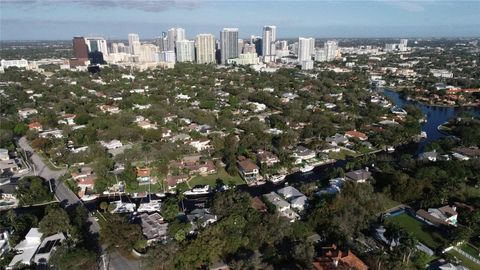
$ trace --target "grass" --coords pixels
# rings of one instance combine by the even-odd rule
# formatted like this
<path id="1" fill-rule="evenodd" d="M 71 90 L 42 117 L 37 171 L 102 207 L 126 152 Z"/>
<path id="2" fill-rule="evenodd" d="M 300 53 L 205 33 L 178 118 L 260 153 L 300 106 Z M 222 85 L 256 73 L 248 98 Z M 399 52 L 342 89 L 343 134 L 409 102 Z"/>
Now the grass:
<path id="1" fill-rule="evenodd" d="M 468 254 L 477 259 L 480 260 L 480 256 L 479 255 L 480 251 L 475 247 L 472 245 L 468 243 L 463 243 L 463 244 L 459 246 L 459 248 Z"/>
<path id="2" fill-rule="evenodd" d="M 131 193 L 149 192 L 149 185 L 147 184 L 145 185 L 138 185 L 137 187 L 133 188 L 128 185 L 127 184 L 126 191 L 126 192 Z M 158 183 L 154 184 L 151 184 L 150 187 L 150 191 L 153 193 L 155 193 L 159 191 L 163 191 L 163 189 L 162 184 Z"/>
<path id="3" fill-rule="evenodd" d="M 429 247 L 433 249 L 437 249 L 441 247 L 443 242 L 447 242 L 442 236 L 432 230 L 434 228 L 421 222 L 412 217 L 407 214 L 402 214 L 397 216 L 389 218 L 388 221 L 393 222 L 397 224 L 409 232 L 419 241 Z"/>
<path id="4" fill-rule="evenodd" d="M 345 159 L 349 156 L 353 157 L 357 156 L 357 153 L 353 152 L 354 151 L 349 151 L 342 149 L 338 152 L 330 152 L 328 155 L 330 159 L 340 160 L 344 160 Z"/>
<path id="5" fill-rule="evenodd" d="M 470 269 L 479 269 L 480 267 L 480 265 L 478 264 L 477 264 L 468 258 L 464 256 L 455 250 L 451 249 L 453 250 L 448 251 L 449 254 L 462 261 L 462 265 L 463 265 Z"/>
<path id="6" fill-rule="evenodd" d="M 245 181 L 237 174 L 233 176 L 229 175 L 223 168 L 219 168 L 221 169 L 218 169 L 217 173 L 205 176 L 197 176 L 193 178 L 188 182 L 191 187 L 195 186 L 196 185 L 209 185 L 212 187 L 216 186 L 217 179 L 221 179 L 222 180 L 224 184 L 231 185 L 238 185 L 245 184 Z"/>

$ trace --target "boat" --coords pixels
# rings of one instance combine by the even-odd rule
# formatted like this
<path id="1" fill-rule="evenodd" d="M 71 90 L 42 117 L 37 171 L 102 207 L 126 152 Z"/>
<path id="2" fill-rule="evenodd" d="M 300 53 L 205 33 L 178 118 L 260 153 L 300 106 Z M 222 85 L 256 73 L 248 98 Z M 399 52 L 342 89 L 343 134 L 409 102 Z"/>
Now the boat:
<path id="1" fill-rule="evenodd" d="M 190 190 L 184 192 L 184 195 L 188 196 L 201 195 L 205 195 L 210 193 L 211 192 L 210 187 L 209 185 L 201 186 L 202 185 L 198 185 L 196 186 Z"/>
<path id="2" fill-rule="evenodd" d="M 81 197 L 81 200 L 85 202 L 90 201 L 92 201 L 98 198 L 98 195 L 94 194 L 90 195 L 83 195 L 85 196 Z"/>
<path id="3" fill-rule="evenodd" d="M 393 114 L 404 115 L 408 114 L 407 113 L 405 110 L 400 107 L 396 106 L 395 106 L 390 109 Z"/>
<path id="4" fill-rule="evenodd" d="M 268 182 L 269 181 L 275 184 L 279 183 L 283 181 L 284 181 L 284 180 L 286 176 L 285 174 L 275 174 L 277 175 L 273 175 L 268 178 Z"/>
<path id="5" fill-rule="evenodd" d="M 425 131 L 421 131 L 420 136 L 422 138 L 427 138 L 427 133 Z"/>
<path id="6" fill-rule="evenodd" d="M 387 152 L 391 153 L 395 151 L 395 148 L 392 146 L 388 146 L 387 148 Z"/>
<path id="7" fill-rule="evenodd" d="M 119 213 L 117 214 L 124 213 L 131 213 L 135 211 L 136 207 L 137 206 L 133 203 L 125 203 L 120 200 L 111 202 L 115 207 L 114 209 L 109 212 L 114 213 Z"/>
<path id="8" fill-rule="evenodd" d="M 161 193 L 155 193 L 155 195 L 159 198 L 163 198 L 167 195 L 163 192 L 159 192 Z"/>
<path id="9" fill-rule="evenodd" d="M 161 209 L 161 201 L 159 200 L 150 200 L 149 202 L 140 204 L 137 210 L 137 212 L 141 213 L 144 212 L 159 212 Z"/>
<path id="10" fill-rule="evenodd" d="M 300 171 L 303 173 L 307 173 L 311 172 L 314 168 L 314 166 L 307 164 L 305 165 L 304 166 L 300 168 Z"/>

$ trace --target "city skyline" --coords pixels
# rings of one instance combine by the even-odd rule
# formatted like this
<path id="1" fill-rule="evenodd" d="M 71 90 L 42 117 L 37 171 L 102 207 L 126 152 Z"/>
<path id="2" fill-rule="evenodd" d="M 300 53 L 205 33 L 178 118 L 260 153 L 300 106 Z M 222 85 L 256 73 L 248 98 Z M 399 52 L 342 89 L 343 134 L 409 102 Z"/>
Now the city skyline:
<path id="1" fill-rule="evenodd" d="M 73 36 L 102 36 L 108 39 L 124 39 L 128 33 L 138 33 L 144 40 L 161 36 L 162 32 L 173 27 L 180 27 L 187 30 L 187 38 L 192 39 L 199 33 L 213 33 L 218 40 L 220 29 L 231 27 L 239 28 L 239 38 L 247 38 L 251 35 L 262 35 L 262 28 L 266 25 L 274 25 L 278 27 L 277 38 L 294 38 L 300 36 L 309 36 L 317 38 L 337 38 L 350 37 L 354 38 L 409 37 L 456 37 L 480 35 L 480 25 L 477 14 L 480 9 L 480 2 L 474 1 L 344 1 L 340 2 L 326 1 L 282 1 L 278 2 L 268 1 L 193 1 L 189 0 L 173 1 L 119 1 L 115 0 L 78 2 L 74 1 L 61 2 L 54 0 L 19 1 L 1 0 L 2 8 L 0 40 L 36 40 L 69 39 Z M 47 19 L 44 14 L 49 14 Z"/>

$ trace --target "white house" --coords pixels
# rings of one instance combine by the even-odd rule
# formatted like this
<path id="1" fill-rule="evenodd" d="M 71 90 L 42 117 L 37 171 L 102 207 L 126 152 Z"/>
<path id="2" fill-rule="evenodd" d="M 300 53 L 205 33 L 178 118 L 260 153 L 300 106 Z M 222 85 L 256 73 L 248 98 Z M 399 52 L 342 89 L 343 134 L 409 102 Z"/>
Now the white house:
<path id="1" fill-rule="evenodd" d="M 100 141 L 100 143 L 101 145 L 109 150 L 119 148 L 123 146 L 122 142 L 118 140 L 112 140 L 109 142 Z"/>
<path id="2" fill-rule="evenodd" d="M 24 265 L 31 265 L 32 261 L 37 250 L 41 243 L 41 239 L 43 234 L 39 232 L 38 228 L 31 228 L 23 240 L 12 249 L 16 250 L 19 254 L 15 255 L 10 263 L 7 267 L 8 270 L 13 269 L 17 264 Z"/>
<path id="3" fill-rule="evenodd" d="M 189 142 L 189 145 L 193 147 L 198 151 L 200 151 L 208 149 L 210 146 L 209 147 L 210 140 L 206 139 L 202 139 L 198 140 L 193 140 Z"/>
<path id="4" fill-rule="evenodd" d="M 35 109 L 29 108 L 24 108 L 26 109 L 22 109 L 18 110 L 18 113 L 21 118 L 24 119 L 28 118 L 31 115 L 36 114 L 39 112 Z"/>

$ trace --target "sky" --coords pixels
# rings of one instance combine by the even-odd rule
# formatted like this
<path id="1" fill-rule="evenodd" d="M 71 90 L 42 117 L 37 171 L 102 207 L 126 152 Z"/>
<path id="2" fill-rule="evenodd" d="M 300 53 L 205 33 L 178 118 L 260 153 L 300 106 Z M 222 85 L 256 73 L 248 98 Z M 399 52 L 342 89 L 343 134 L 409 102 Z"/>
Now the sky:
<path id="1" fill-rule="evenodd" d="M 480 37 L 480 0 L 462 1 L 434 0 L 416 0 L 408 1 L 378 0 L 362 1 L 358 0 L 340 1 L 327 0 L 293 1 L 252 0 L 248 1 L 226 0 L 221 1 L 191 0 L 0 0 L 0 40 L 67 40 L 75 36 L 102 36 L 108 39 L 126 39 L 128 33 L 138 33 L 141 39 L 155 38 L 172 26 L 186 28 L 187 37 L 192 39 L 197 33 L 213 33 L 218 37 L 220 30 L 224 27 L 238 27 L 240 36 L 245 38 L 251 35 L 261 35 L 263 25 L 277 25 L 277 38 L 293 38 L 301 36 L 322 38 L 369 37 Z"/>

